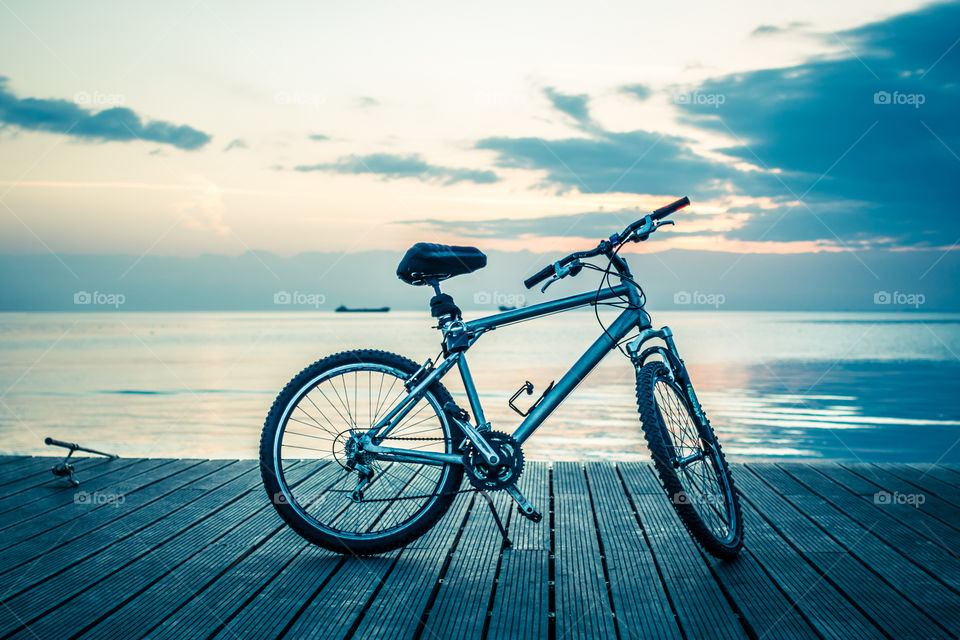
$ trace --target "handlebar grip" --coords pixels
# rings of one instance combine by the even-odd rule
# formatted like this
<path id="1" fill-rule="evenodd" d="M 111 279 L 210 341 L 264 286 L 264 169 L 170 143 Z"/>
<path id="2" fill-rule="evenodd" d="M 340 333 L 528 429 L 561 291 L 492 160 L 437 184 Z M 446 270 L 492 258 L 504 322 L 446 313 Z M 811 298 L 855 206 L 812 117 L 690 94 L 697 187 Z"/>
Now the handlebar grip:
<path id="1" fill-rule="evenodd" d="M 690 204 L 690 199 L 686 196 L 670 204 L 655 210 L 651 215 L 652 219 L 658 220 L 671 214 L 680 209 L 684 208 Z"/>
<path id="2" fill-rule="evenodd" d="M 80 448 L 79 445 L 72 443 L 62 441 L 49 437 L 44 438 L 44 444 L 51 446 L 59 446 L 67 448 L 77 449 Z"/>
<path id="3" fill-rule="evenodd" d="M 529 289 L 551 276 L 555 273 L 555 269 L 554 265 L 549 265 L 534 275 L 524 281 L 525 288 Z"/>

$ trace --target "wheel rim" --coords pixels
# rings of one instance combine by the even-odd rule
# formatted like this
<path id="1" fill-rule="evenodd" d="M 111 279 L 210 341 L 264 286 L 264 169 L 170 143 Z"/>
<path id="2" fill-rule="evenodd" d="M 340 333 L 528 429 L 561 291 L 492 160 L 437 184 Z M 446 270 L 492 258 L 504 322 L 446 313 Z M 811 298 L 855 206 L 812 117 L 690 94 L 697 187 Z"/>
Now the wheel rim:
<path id="1" fill-rule="evenodd" d="M 352 434 L 365 432 L 407 393 L 403 384 L 408 373 L 386 365 L 361 363 L 334 368 L 319 375 L 303 386 L 288 403 L 280 419 L 273 446 L 274 462 L 282 495 L 278 497 L 315 527 L 342 538 L 367 539 L 384 537 L 408 526 L 435 503 L 451 471 L 449 467 L 364 459 L 363 463 L 374 469 L 374 478 L 364 488 L 362 501 L 357 502 L 350 498 L 359 481 L 359 472 L 346 468 Z M 428 392 L 380 444 L 417 450 L 449 452 L 452 444 L 446 439 L 446 421 L 439 401 Z M 284 470 L 296 459 L 318 467 L 306 480 L 293 486 L 285 480 Z"/>
<path id="2" fill-rule="evenodd" d="M 672 468 L 682 487 L 682 492 L 672 496 L 678 507 L 687 504 L 694 509 L 701 520 L 715 538 L 723 544 L 732 544 L 736 536 L 737 522 L 732 492 L 726 472 L 720 461 L 712 434 L 701 429 L 685 397 L 672 381 L 659 377 L 654 385 L 654 397 L 665 447 L 670 458 L 665 463 Z"/>

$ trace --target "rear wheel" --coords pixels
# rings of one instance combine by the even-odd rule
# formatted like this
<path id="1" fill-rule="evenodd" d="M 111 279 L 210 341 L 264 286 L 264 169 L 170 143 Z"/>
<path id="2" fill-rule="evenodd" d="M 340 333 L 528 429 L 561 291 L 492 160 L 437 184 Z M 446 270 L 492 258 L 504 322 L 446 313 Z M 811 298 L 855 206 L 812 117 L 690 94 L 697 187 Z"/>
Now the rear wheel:
<path id="1" fill-rule="evenodd" d="M 661 482 L 676 511 L 692 536 L 706 551 L 719 558 L 730 559 L 738 555 L 743 543 L 743 524 L 738 495 L 718 441 L 709 423 L 698 418 L 684 389 L 673 379 L 667 366 L 661 362 L 650 362 L 637 371 L 637 399 L 644 432 Z"/>
<path id="2" fill-rule="evenodd" d="M 416 363 L 398 355 L 380 351 L 358 350 L 329 356 L 304 369 L 279 394 L 265 422 L 260 447 L 261 471 L 265 487 L 280 516 L 305 539 L 336 552 L 358 554 L 382 553 L 405 545 L 426 532 L 447 511 L 461 485 L 463 466 L 446 464 L 439 466 L 407 462 L 377 460 L 357 449 L 358 435 L 366 432 L 408 393 L 403 382 L 419 368 Z M 457 445 L 455 429 L 447 419 L 442 407 L 453 399 L 440 383 L 434 384 L 382 442 L 381 446 L 451 453 Z M 297 473 L 302 475 L 305 464 L 310 475 L 298 484 L 288 480 L 287 472 L 298 459 Z M 357 493 L 364 468 L 374 472 Z"/>

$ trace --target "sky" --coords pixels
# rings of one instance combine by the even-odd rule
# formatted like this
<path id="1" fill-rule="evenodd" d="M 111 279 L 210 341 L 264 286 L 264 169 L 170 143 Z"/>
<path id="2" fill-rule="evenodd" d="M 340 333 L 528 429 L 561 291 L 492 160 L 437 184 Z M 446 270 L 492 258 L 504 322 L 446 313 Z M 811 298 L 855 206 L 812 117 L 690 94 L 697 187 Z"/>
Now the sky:
<path id="1" fill-rule="evenodd" d="M 474 244 L 487 251 L 553 253 L 586 247 L 656 207 L 688 194 L 695 204 L 676 216 L 678 225 L 635 250 L 648 254 L 682 249 L 688 260 L 726 253 L 731 290 L 744 255 L 844 253 L 846 268 L 865 272 L 881 290 L 898 252 L 915 252 L 913 289 L 952 282 L 960 225 L 960 120 L 960 3 L 838 2 L 538 3 L 252 3 L 201 1 L 153 3 L 4 2 L 0 11 L 0 255 L 25 260 L 44 255 L 69 282 L 88 287 L 78 256 L 111 256 L 122 278 L 156 258 L 192 260 L 208 255 L 236 257 L 256 251 L 289 260 L 306 253 L 394 252 L 420 241 Z"/>

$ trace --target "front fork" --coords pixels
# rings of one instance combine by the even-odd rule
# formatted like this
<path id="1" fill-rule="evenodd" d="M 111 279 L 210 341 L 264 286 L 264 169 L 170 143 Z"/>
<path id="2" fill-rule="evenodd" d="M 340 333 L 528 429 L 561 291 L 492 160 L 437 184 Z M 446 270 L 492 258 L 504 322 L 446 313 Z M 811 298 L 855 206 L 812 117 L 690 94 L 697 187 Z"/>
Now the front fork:
<path id="1" fill-rule="evenodd" d="M 695 392 L 684 362 L 680 356 L 674 340 L 672 332 L 669 327 L 665 326 L 658 330 L 652 328 L 642 329 L 638 337 L 626 347 L 633 363 L 637 368 L 642 367 L 645 361 L 652 355 L 659 355 L 664 361 L 671 377 L 684 390 L 694 415 L 704 428 L 707 424 L 707 420 L 697 396 Z M 712 454 L 712 444 L 705 439 L 701 433 L 702 449 L 688 456 L 681 458 L 674 457 L 673 464 L 674 468 L 683 468 Z M 657 338 L 661 339 L 666 347 L 658 345 L 641 350 L 644 344 L 648 341 Z M 674 445 L 670 442 L 671 450 Z"/>

